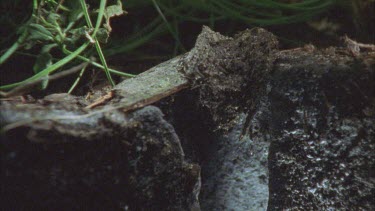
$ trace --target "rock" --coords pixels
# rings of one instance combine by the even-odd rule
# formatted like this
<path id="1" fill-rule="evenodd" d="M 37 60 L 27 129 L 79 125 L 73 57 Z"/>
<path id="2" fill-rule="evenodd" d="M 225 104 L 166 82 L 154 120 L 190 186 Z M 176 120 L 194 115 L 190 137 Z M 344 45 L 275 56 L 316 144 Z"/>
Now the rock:
<path id="1" fill-rule="evenodd" d="M 202 179 L 201 204 L 203 210 L 266 210 L 268 202 L 268 152 L 269 142 L 259 131 L 259 119 L 268 107 L 261 103 L 261 99 L 266 97 L 266 83 L 272 70 L 274 59 L 274 55 L 278 50 L 278 43 L 276 38 L 272 33 L 260 28 L 243 31 L 232 38 L 225 37 L 205 27 L 198 38 L 194 48 L 187 57 L 197 64 L 197 71 L 192 75 L 198 89 L 176 99 L 175 111 L 170 115 L 181 140 L 186 153 L 202 164 Z M 243 135 L 250 123 L 249 136 Z"/>
<path id="2" fill-rule="evenodd" d="M 155 107 L 150 106 L 128 114 L 115 111 L 95 115 L 88 117 L 82 116 L 82 111 L 72 111 L 71 115 L 78 118 L 63 121 L 45 120 L 40 120 L 9 131 L 1 136 L 2 180 L 2 208 L 10 210 L 26 209 L 53 210 L 99 210 L 190 210 L 199 209 L 198 197 L 200 185 L 200 166 L 184 161 L 184 155 L 178 138 L 172 126 L 163 119 L 163 114 Z M 14 118 L 22 119 L 21 108 L 4 102 L 1 107 L 2 113 L 1 118 L 2 124 L 15 121 Z M 29 115 L 37 114 L 41 117 L 50 117 L 54 114 L 47 114 L 48 110 L 36 104 L 34 110 Z M 72 120 L 77 128 L 69 128 Z M 47 105 L 54 108 L 53 104 Z"/>
<path id="3" fill-rule="evenodd" d="M 191 97 L 177 107 L 183 111 L 182 117 L 174 123 L 186 149 L 192 149 L 190 154 L 201 159 L 202 167 L 202 182 L 201 205 L 204 210 L 366 210 L 374 210 L 375 182 L 373 171 L 375 164 L 375 82 L 374 64 L 367 53 L 354 57 L 344 48 L 330 48 L 322 51 L 309 46 L 304 48 L 283 51 L 273 54 L 273 48 L 259 49 L 258 54 L 242 67 L 255 78 L 238 77 L 243 81 L 232 80 L 237 75 L 245 70 L 240 68 L 232 72 L 218 71 L 208 67 L 202 74 L 212 71 L 211 75 L 222 74 L 227 77 L 211 77 L 199 87 L 197 98 Z M 254 30 L 252 46 L 260 46 L 256 37 L 270 38 L 269 42 L 274 43 L 264 30 Z M 213 45 L 204 49 L 220 57 L 220 47 Z M 222 43 L 236 43 L 236 40 L 223 39 Z M 197 108 L 189 105 L 198 98 Z M 261 66 L 268 74 L 262 75 L 259 71 Z M 242 111 L 247 115 L 247 120 L 243 120 Z M 191 123 L 180 123 L 182 119 Z M 264 83 L 255 80 L 260 78 Z"/>
<path id="4" fill-rule="evenodd" d="M 241 133 L 243 129 L 246 115 L 242 115 L 241 121 L 229 134 L 217 138 L 212 146 L 211 157 L 203 164 L 202 175 L 203 179 L 201 199 L 202 210 L 266 210 L 268 202 L 268 154 L 269 142 L 261 136 L 255 134 L 250 138 L 248 135 L 241 139 Z M 254 117 L 253 124 L 256 121 Z"/>
<path id="5" fill-rule="evenodd" d="M 270 198 L 268 210 L 375 210 L 375 204 L 375 118 L 374 114 L 375 102 L 375 77 L 374 67 L 366 67 L 358 60 L 333 50 L 322 52 L 316 51 L 312 54 L 306 52 L 292 53 L 283 53 L 279 58 L 270 83 L 272 89 L 269 94 L 270 106 L 270 119 L 264 128 L 269 128 L 269 132 L 272 136 L 269 160 L 270 182 Z"/>

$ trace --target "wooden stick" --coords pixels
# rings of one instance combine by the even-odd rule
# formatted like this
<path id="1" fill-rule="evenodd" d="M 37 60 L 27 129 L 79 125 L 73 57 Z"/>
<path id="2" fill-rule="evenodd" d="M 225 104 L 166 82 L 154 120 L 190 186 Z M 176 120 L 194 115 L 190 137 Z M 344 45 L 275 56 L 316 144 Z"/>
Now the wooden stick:
<path id="1" fill-rule="evenodd" d="M 148 105 L 158 101 L 179 91 L 186 88 L 190 85 L 189 81 L 181 71 L 183 67 L 182 62 L 184 61 L 185 55 L 183 55 L 160 64 L 147 71 L 140 74 L 133 78 L 128 79 L 117 85 L 113 90 L 116 96 L 108 106 L 113 107 L 122 106 L 122 111 L 128 111 Z"/>

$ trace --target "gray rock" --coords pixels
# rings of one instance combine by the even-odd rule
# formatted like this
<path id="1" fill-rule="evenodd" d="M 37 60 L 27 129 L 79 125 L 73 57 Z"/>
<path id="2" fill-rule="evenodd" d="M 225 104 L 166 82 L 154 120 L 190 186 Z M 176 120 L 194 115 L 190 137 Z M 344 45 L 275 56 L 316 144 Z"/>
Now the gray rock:
<path id="1" fill-rule="evenodd" d="M 199 209 L 198 197 L 200 181 L 200 169 L 198 165 L 185 162 L 184 155 L 178 138 L 172 126 L 163 119 L 163 115 L 158 108 L 149 106 L 129 114 L 125 114 L 119 111 L 108 112 L 90 116 L 82 116 L 83 111 L 71 111 L 71 116 L 76 118 L 56 121 L 60 111 L 55 109 L 55 104 L 28 106 L 28 113 L 27 118 L 43 117 L 48 119 L 36 121 L 6 132 L 1 137 L 1 174 L 2 208 L 9 210 L 29 209 L 36 210 L 147 210 L 188 210 Z M 25 117 L 22 113 L 23 106 L 14 106 L 10 103 L 3 103 L 1 107 L 1 114 L 2 125 Z M 70 111 L 60 110 L 65 114 Z M 48 107 L 53 108 L 50 114 Z M 70 127 L 74 124 L 75 128 Z"/>
<path id="2" fill-rule="evenodd" d="M 239 123 L 228 135 L 220 137 L 216 140 L 217 146 L 213 146 L 214 149 L 207 163 L 203 165 L 203 170 L 202 174 L 204 178 L 202 189 L 201 205 L 203 210 L 266 210 L 268 202 L 268 153 L 269 143 L 264 137 L 254 134 L 252 137 L 246 136 L 241 139 L 241 132 L 243 131 L 245 115 L 241 115 Z"/>
<path id="3" fill-rule="evenodd" d="M 292 56 L 287 53 L 280 56 L 271 82 L 272 90 L 269 95 L 271 121 L 269 121 L 270 133 L 272 137 L 269 160 L 270 180 L 270 193 L 269 210 L 375 210 L 375 113 L 375 79 L 374 68 L 363 66 L 351 57 L 328 51 L 329 52 L 315 52 L 314 56 L 303 52 Z M 339 65 L 332 62 L 333 58 L 340 61 Z"/>

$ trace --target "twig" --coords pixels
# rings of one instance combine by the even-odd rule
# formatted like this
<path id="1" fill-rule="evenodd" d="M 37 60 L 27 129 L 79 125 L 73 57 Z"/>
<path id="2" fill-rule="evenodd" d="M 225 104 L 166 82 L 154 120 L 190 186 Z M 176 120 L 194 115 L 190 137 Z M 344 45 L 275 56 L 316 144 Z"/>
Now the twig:
<path id="1" fill-rule="evenodd" d="M 347 36 L 345 36 L 344 35 L 343 40 L 345 44 L 347 49 L 355 56 L 359 56 L 361 49 L 367 49 L 369 51 L 375 51 L 375 45 L 373 44 L 365 44 L 357 42 L 351 39 Z"/>
<path id="2" fill-rule="evenodd" d="M 113 98 L 114 94 L 114 91 L 113 90 L 109 92 L 105 95 L 99 98 L 93 103 L 85 107 L 87 109 L 91 109 L 104 103 Z"/>

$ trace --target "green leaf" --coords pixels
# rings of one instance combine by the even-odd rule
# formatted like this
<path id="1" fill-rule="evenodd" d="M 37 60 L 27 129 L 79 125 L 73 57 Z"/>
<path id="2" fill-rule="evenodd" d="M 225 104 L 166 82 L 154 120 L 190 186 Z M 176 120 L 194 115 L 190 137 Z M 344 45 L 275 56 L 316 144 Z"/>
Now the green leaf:
<path id="1" fill-rule="evenodd" d="M 85 37 L 85 34 L 87 30 L 87 28 L 88 27 L 84 26 L 83 27 L 72 29 L 68 32 L 72 35 L 69 37 L 71 37 L 73 41 L 75 41 L 83 37 Z"/>
<path id="2" fill-rule="evenodd" d="M 41 50 L 41 53 L 47 53 L 51 51 L 51 49 L 58 46 L 56 43 L 54 43 L 52 44 L 44 45 Z"/>
<path id="3" fill-rule="evenodd" d="M 40 89 L 43 90 L 44 90 L 48 87 L 49 81 L 48 75 L 47 77 L 44 78 L 46 79 L 42 80 L 42 83 L 40 85 Z"/>
<path id="4" fill-rule="evenodd" d="M 99 28 L 99 29 L 96 36 L 97 40 L 101 43 L 107 43 L 109 37 L 109 33 L 106 29 L 102 28 Z"/>
<path id="5" fill-rule="evenodd" d="M 34 23 L 30 23 L 29 25 L 31 29 L 35 29 L 34 30 L 44 34 L 48 36 L 52 36 L 52 35 L 49 30 L 48 30 L 42 25 Z"/>
<path id="6" fill-rule="evenodd" d="M 112 30 L 112 29 L 110 25 L 110 20 L 112 17 L 124 15 L 123 14 L 127 12 L 123 10 L 121 1 L 119 0 L 118 0 L 116 5 L 111 5 L 106 7 L 105 9 L 104 16 L 106 20 L 106 24 L 105 22 L 104 26 L 110 33 Z"/>
<path id="7" fill-rule="evenodd" d="M 43 70 L 52 65 L 52 60 L 53 58 L 50 52 L 52 48 L 57 47 L 57 44 L 53 43 L 54 44 L 50 44 L 43 46 L 41 50 L 39 55 L 37 57 L 35 64 L 34 63 L 33 69 L 34 73 L 38 73 Z"/>
<path id="8" fill-rule="evenodd" d="M 39 24 L 36 24 L 32 23 L 30 24 L 29 25 L 29 35 L 27 39 L 28 40 L 34 40 L 45 41 L 49 41 L 53 40 L 53 36 L 51 32 L 49 31 L 43 26 Z"/>
<path id="9" fill-rule="evenodd" d="M 80 2 L 76 0 L 72 1 L 65 1 L 66 6 L 71 9 L 70 10 L 68 16 L 68 22 L 70 23 L 75 22 L 83 16 L 82 8 Z"/>
<path id="10" fill-rule="evenodd" d="M 119 16 L 125 13 L 125 12 L 122 7 L 122 4 L 120 0 L 118 0 L 116 5 L 111 5 L 106 7 L 105 12 L 104 14 L 106 18 L 114 17 L 115 16 Z"/>
<path id="11" fill-rule="evenodd" d="M 55 13 L 50 13 L 47 18 L 47 20 L 49 23 L 56 24 L 60 23 L 62 20 L 61 16 L 59 14 Z"/>
<path id="12" fill-rule="evenodd" d="M 52 65 L 52 55 L 48 52 L 43 52 L 45 53 L 40 53 L 37 57 L 35 64 L 34 63 L 33 69 L 34 73 L 38 73 L 43 70 Z"/>

